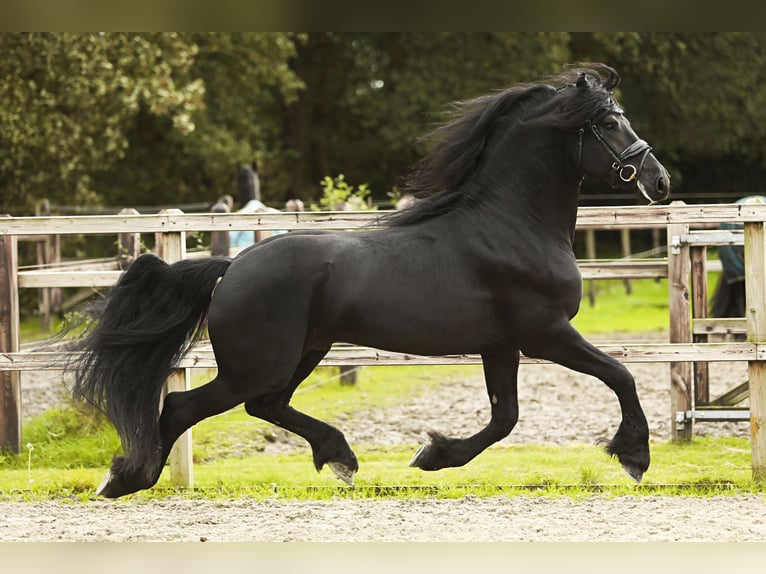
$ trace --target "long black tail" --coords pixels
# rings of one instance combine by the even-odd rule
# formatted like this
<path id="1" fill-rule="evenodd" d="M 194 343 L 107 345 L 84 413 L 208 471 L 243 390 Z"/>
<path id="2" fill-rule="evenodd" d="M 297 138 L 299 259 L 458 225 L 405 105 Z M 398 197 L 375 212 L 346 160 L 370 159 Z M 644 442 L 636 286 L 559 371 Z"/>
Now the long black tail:
<path id="1" fill-rule="evenodd" d="M 109 293 L 92 326 L 75 346 L 82 353 L 74 364 L 75 380 L 72 391 L 73 396 L 86 401 L 105 413 L 118 431 L 126 457 L 127 470 L 136 470 L 144 466 L 160 453 L 159 408 L 163 385 L 179 360 L 200 337 L 204 330 L 213 289 L 230 264 L 231 259 L 220 257 L 182 261 L 169 265 L 154 255 L 149 254 L 138 257 Z"/>

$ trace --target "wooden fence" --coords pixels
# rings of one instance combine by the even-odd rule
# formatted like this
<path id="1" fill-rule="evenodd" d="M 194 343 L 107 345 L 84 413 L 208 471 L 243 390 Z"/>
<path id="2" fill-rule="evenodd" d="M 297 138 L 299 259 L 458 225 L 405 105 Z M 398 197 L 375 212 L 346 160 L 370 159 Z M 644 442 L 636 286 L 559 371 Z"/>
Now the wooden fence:
<path id="1" fill-rule="evenodd" d="M 602 350 L 624 362 L 666 362 L 670 364 L 671 418 L 674 439 L 690 438 L 696 419 L 727 420 L 718 408 L 718 419 L 710 415 L 711 406 L 700 390 L 706 374 L 701 366 L 713 361 L 747 361 L 749 365 L 749 418 L 751 426 L 753 478 L 766 481 L 766 246 L 766 205 L 673 205 L 642 207 L 582 207 L 578 213 L 577 230 L 667 228 L 668 258 L 645 261 L 584 261 L 579 263 L 584 279 L 610 279 L 669 278 L 670 342 L 665 344 L 619 343 L 599 346 Z M 26 370 L 60 370 L 68 357 L 48 352 L 19 352 L 18 288 L 77 287 L 108 287 L 116 281 L 120 270 L 72 271 L 54 269 L 18 271 L 16 240 L 21 235 L 156 233 L 156 251 L 169 262 L 185 257 L 185 233 L 202 231 L 304 229 L 345 230 L 374 225 L 379 212 L 308 212 L 237 214 L 185 214 L 170 210 L 157 215 L 137 215 L 0 218 L 0 448 L 18 452 L 21 446 L 21 391 L 19 373 Z M 695 229 L 709 229 L 723 222 L 743 224 L 747 280 L 747 317 L 738 321 L 717 322 L 701 316 L 705 280 L 704 265 L 699 264 L 702 251 L 696 248 Z M 335 346 L 321 364 L 333 365 L 479 364 L 479 356 L 425 357 L 350 346 Z M 215 368 L 213 352 L 203 344 L 192 350 L 169 381 L 169 389 L 186 389 L 189 385 L 189 368 Z M 171 476 L 177 484 L 192 485 L 191 430 L 178 441 L 171 456 Z M 710 342 L 709 334 L 728 331 L 742 333 L 742 340 Z M 523 362 L 538 362 L 523 356 Z M 729 243 L 741 240 L 729 237 Z"/>

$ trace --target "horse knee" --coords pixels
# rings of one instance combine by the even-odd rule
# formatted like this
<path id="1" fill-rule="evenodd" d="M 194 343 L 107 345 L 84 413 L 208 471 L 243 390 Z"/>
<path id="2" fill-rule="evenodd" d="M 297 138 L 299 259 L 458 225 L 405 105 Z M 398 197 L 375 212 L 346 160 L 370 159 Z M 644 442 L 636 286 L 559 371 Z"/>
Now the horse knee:
<path id="1" fill-rule="evenodd" d="M 605 382 L 619 397 L 624 393 L 636 394 L 636 387 L 635 380 L 632 374 L 625 366 L 618 362 L 615 366 L 614 372 L 612 375 L 605 378 Z"/>

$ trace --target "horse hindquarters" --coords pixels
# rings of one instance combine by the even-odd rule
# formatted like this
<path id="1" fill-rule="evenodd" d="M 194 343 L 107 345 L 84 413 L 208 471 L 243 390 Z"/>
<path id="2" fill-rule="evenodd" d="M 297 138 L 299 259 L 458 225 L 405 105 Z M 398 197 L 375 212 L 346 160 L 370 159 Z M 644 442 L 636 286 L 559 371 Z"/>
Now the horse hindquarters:
<path id="1" fill-rule="evenodd" d="M 315 467 L 319 470 L 327 463 L 343 481 L 351 482 L 358 467 L 356 458 L 342 433 L 330 425 L 292 408 L 289 403 L 294 392 L 301 382 L 308 377 L 330 348 L 327 323 L 331 321 L 325 300 L 321 293 L 328 272 L 328 248 L 334 239 L 328 235 L 302 235 L 277 239 L 256 248 L 244 258 L 235 262 L 217 289 L 210 310 L 208 328 L 218 367 L 218 389 L 243 402 L 248 413 L 303 437 L 312 448 Z"/>

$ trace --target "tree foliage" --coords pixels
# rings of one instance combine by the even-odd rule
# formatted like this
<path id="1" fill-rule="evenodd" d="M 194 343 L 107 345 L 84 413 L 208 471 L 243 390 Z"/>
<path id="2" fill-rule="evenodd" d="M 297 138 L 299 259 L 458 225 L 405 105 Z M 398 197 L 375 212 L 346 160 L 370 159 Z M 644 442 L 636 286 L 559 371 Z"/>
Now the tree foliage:
<path id="1" fill-rule="evenodd" d="M 195 130 L 192 115 L 203 106 L 204 83 L 188 74 L 197 50 L 172 34 L 5 34 L 0 37 L 0 121 L 0 187 L 3 191 L 3 208 L 14 211 L 28 209 L 33 199 L 48 196 L 74 203 L 84 203 L 95 200 L 92 179 L 125 155 L 129 147 L 126 131 L 139 111 L 166 118 L 169 129 L 185 135 Z"/>
<path id="2" fill-rule="evenodd" d="M 324 177 L 342 172 L 351 186 L 368 184 L 376 200 L 385 200 L 423 150 L 417 138 L 429 130 L 447 103 L 558 72 L 568 62 L 602 60 L 616 67 L 624 79 L 619 95 L 636 127 L 673 171 L 675 189 L 752 192 L 766 171 L 766 133 L 760 129 L 766 113 L 766 34 L 756 33 L 321 33 L 127 33 L 81 34 L 3 33 L 0 43 L 0 211 L 18 215 L 31 213 L 35 201 L 46 196 L 55 204 L 122 207 L 212 202 L 221 194 L 234 192 L 236 164 L 259 160 L 263 199 L 278 208 L 288 198 L 299 197 L 308 204 L 320 198 Z"/>

